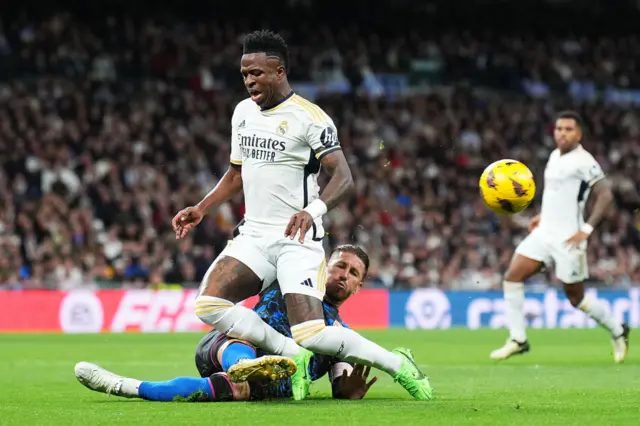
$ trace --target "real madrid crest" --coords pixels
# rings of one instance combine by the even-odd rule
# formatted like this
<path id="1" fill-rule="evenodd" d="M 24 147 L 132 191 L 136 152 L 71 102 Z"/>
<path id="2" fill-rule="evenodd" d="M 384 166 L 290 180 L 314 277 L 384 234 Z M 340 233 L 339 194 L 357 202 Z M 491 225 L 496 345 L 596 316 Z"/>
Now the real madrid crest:
<path id="1" fill-rule="evenodd" d="M 282 121 L 277 128 L 277 133 L 281 135 L 285 135 L 288 131 L 288 125 L 287 121 Z"/>

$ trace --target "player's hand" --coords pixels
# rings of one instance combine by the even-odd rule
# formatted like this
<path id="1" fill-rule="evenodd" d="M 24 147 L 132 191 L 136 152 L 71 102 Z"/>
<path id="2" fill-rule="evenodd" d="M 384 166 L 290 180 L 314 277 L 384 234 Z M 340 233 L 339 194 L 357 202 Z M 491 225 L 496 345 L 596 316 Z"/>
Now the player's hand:
<path id="1" fill-rule="evenodd" d="M 575 234 L 565 242 L 565 244 L 568 248 L 573 249 L 579 248 L 582 244 L 584 242 L 589 238 L 589 234 L 586 233 L 581 231 L 579 231 Z"/>
<path id="2" fill-rule="evenodd" d="M 531 232 L 539 225 L 540 219 L 540 215 L 536 215 L 536 216 L 532 218 L 529 224 L 528 231 Z"/>
<path id="3" fill-rule="evenodd" d="M 306 234 L 313 224 L 313 219 L 311 215 L 306 211 L 302 210 L 292 216 L 287 227 L 285 231 L 285 237 L 289 237 L 292 241 L 298 232 L 300 233 L 298 241 L 302 244 L 304 243 L 304 238 Z"/>
<path id="4" fill-rule="evenodd" d="M 188 207 L 177 213 L 172 221 L 172 226 L 178 240 L 184 238 L 188 233 L 192 229 L 200 223 L 204 216 L 204 211 L 200 208 L 196 206 Z"/>
<path id="5" fill-rule="evenodd" d="M 371 368 L 358 364 L 357 363 L 349 376 L 348 371 L 345 369 L 339 381 L 339 394 L 345 399 L 362 399 L 371 387 L 377 380 L 377 376 L 374 376 L 367 384 L 367 381 Z"/>

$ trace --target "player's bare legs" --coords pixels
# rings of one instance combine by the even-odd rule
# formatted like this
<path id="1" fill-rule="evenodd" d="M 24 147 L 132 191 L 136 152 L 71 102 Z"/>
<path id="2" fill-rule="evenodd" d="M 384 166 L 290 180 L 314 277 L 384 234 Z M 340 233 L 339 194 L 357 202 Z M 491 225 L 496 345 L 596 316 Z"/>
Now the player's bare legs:
<path id="1" fill-rule="evenodd" d="M 539 271 L 542 263 L 516 253 L 505 276 L 503 287 L 507 318 L 511 335 L 505 345 L 491 353 L 491 359 L 505 359 L 511 356 L 528 352 L 530 347 L 526 337 L 526 323 L 523 310 L 524 298 L 524 281 Z M 600 301 L 591 297 L 585 296 L 584 282 L 563 284 L 565 294 L 572 305 L 581 310 L 611 332 L 613 345 L 614 359 L 617 363 L 625 361 L 628 350 L 629 327 L 619 323 Z"/>
<path id="2" fill-rule="evenodd" d="M 293 338 L 300 345 L 310 351 L 321 354 L 333 355 L 342 360 L 367 366 L 373 366 L 389 374 L 417 399 L 426 400 L 432 399 L 432 389 L 427 379 L 414 363 L 410 351 L 399 348 L 391 352 L 368 340 L 352 330 L 341 327 L 327 327 L 325 323 L 323 306 L 322 301 L 310 295 L 290 293 L 284 296 Z M 308 387 L 305 378 L 301 377 L 308 369 L 308 358 L 303 356 L 294 357 L 298 371 L 292 378 L 292 382 L 295 400 L 305 398 Z"/>
<path id="3" fill-rule="evenodd" d="M 308 250 L 299 245 L 289 251 L 289 262 L 283 262 L 283 251 L 289 246 L 274 235 L 267 244 L 277 243 L 282 247 L 268 259 L 263 259 L 263 253 L 255 253 L 255 264 L 248 264 L 250 258 L 239 251 L 234 258 L 241 259 L 258 275 L 252 277 L 236 262 L 220 259 L 225 265 L 216 266 L 207 277 L 196 303 L 196 313 L 200 319 L 228 335 L 246 340 L 272 353 L 298 357 L 302 350 L 293 340 L 284 338 L 264 323 L 255 312 L 233 304 L 243 298 L 259 292 L 259 278 L 267 277 L 271 265 L 275 264 L 283 294 L 298 292 L 283 290 L 287 283 L 290 288 L 305 286 L 316 295 L 316 301 L 298 300 L 297 307 L 289 301 L 289 315 L 294 325 L 292 332 L 296 340 L 306 347 L 323 354 L 335 354 L 341 358 L 354 357 L 357 350 L 368 363 L 395 373 L 394 377 L 417 398 L 429 400 L 430 396 L 419 384 L 426 380 L 415 366 L 413 370 L 407 365 L 411 360 L 410 355 L 394 356 L 349 330 L 325 327 L 321 300 L 324 292 L 322 280 L 313 278 L 320 275 L 324 253 L 314 252 L 313 246 Z M 318 226 L 314 221 L 347 199 L 355 188 L 348 163 L 340 148 L 336 128 L 332 121 L 320 108 L 305 101 L 299 101 L 301 128 L 305 129 L 299 138 L 303 145 L 290 143 L 282 158 L 292 158 L 292 164 L 305 174 L 316 175 L 321 168 L 293 160 L 292 149 L 313 150 L 317 161 L 332 176 L 321 195 L 315 186 L 313 192 L 308 191 L 306 177 L 303 198 L 283 204 L 277 197 L 270 196 L 268 200 L 260 195 L 280 190 L 282 183 L 274 186 L 271 177 L 260 164 L 262 160 L 242 155 L 240 140 L 232 143 L 231 162 L 237 170 L 241 167 L 250 171 L 241 177 L 246 199 L 252 198 L 252 203 L 247 202 L 247 217 L 253 216 L 256 223 L 267 221 L 279 225 L 285 213 L 289 215 L 292 205 L 299 204 L 300 211 L 290 216 L 289 224 L 281 230 L 293 241 L 300 230 L 298 241 L 303 245 L 307 231 Z M 293 95 L 287 79 L 288 46 L 280 36 L 268 31 L 256 31 L 246 36 L 240 65 L 244 83 L 254 103 L 264 110 L 274 107 Z M 266 122 L 253 106 L 248 111 L 239 106 L 233 115 L 243 116 L 243 127 L 255 126 L 255 132 Z M 179 237 L 196 225 L 202 209 L 198 208 L 185 219 L 186 214 L 180 213 L 174 227 Z M 232 191 L 221 191 L 222 182 L 200 204 L 204 206 L 217 206 L 228 199 Z M 266 217 L 258 206 L 263 202 L 274 202 L 274 217 Z M 298 267 L 304 253 L 309 267 L 303 270 Z M 281 197 L 288 198 L 292 192 L 282 191 Z M 256 252 L 264 250 L 247 243 L 247 247 L 253 247 Z M 241 124 L 232 118 L 232 128 Z M 298 277 L 291 274 L 296 271 L 305 275 Z M 252 181 L 251 175 L 257 176 L 258 182 Z M 265 191 L 254 191 L 258 186 Z M 242 285 L 241 289 L 229 288 Z M 300 184 L 296 181 L 292 188 Z"/>
<path id="4" fill-rule="evenodd" d="M 195 304 L 196 315 L 204 322 L 222 333 L 235 338 L 245 340 L 269 352 L 289 357 L 299 354 L 300 347 L 292 340 L 282 335 L 262 321 L 257 313 L 237 303 L 260 292 L 263 284 L 256 274 L 248 267 L 236 259 L 226 256 L 221 256 L 212 265 L 205 275 L 200 292 Z"/>
<path id="5" fill-rule="evenodd" d="M 226 256 L 222 256 L 215 261 L 205 275 L 203 282 L 203 286 L 200 293 L 207 296 L 224 298 L 233 303 L 237 303 L 251 296 L 258 294 L 262 287 L 262 283 L 258 276 L 248 267 L 241 262 L 231 257 Z"/>
<path id="6" fill-rule="evenodd" d="M 611 333 L 612 339 L 614 362 L 619 363 L 625 360 L 628 350 L 629 327 L 625 324 L 619 323 L 607 309 L 603 303 L 597 299 L 589 296 L 585 296 L 585 290 L 583 282 L 568 284 L 563 284 L 565 294 L 572 305 L 582 311 Z"/>
<path id="7" fill-rule="evenodd" d="M 216 259 L 207 272 L 203 280 L 200 293 L 195 304 L 196 314 L 202 321 L 229 336 L 249 341 L 256 346 L 273 353 L 291 356 L 301 351 L 293 340 L 286 338 L 264 323 L 255 312 L 236 303 L 259 293 L 262 287 L 262 281 L 247 265 L 232 257 L 223 255 Z M 227 171 L 214 189 L 209 192 L 202 201 L 195 206 L 185 208 L 173 217 L 172 224 L 177 239 L 185 238 L 188 233 L 200 223 L 208 210 L 223 203 L 243 189 L 241 167 L 232 161 Z"/>
<path id="8" fill-rule="evenodd" d="M 506 308 L 506 313 L 510 335 L 508 340 L 503 347 L 493 351 L 490 356 L 493 359 L 506 359 L 513 355 L 525 353 L 529 351 L 529 344 L 526 337 L 526 321 L 524 313 L 524 281 L 538 272 L 542 266 L 542 262 L 532 259 L 516 253 L 512 259 L 503 281 L 503 289 Z"/>

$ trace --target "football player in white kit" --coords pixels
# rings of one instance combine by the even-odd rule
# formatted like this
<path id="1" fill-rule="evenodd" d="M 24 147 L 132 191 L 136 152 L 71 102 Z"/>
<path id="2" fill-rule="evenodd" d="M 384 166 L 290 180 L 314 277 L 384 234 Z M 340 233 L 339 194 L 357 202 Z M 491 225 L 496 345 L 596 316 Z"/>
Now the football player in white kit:
<path id="1" fill-rule="evenodd" d="M 529 227 L 530 233 L 519 245 L 504 278 L 503 286 L 507 317 L 510 335 L 505 345 L 489 354 L 492 359 L 506 359 L 513 355 L 527 353 L 530 349 L 525 330 L 524 299 L 524 281 L 536 273 L 545 265 L 554 264 L 555 274 L 563 284 L 565 293 L 571 304 L 584 312 L 609 331 L 612 337 L 614 362 L 623 362 L 627 354 L 629 330 L 628 325 L 619 323 L 598 299 L 584 295 L 584 280 L 589 277 L 586 251 L 588 238 L 612 205 L 613 195 L 610 182 L 593 156 L 582 147 L 583 123 L 578 113 L 567 111 L 559 114 L 555 122 L 554 137 L 557 147 L 551 154 L 544 173 L 544 188 L 540 215 L 533 218 Z M 591 192 L 595 198 L 592 212 L 586 223 L 584 219 L 585 204 Z"/>
<path id="2" fill-rule="evenodd" d="M 326 327 L 323 308 L 327 270 L 322 242 L 325 233 L 322 226 L 322 215 L 335 207 L 353 192 L 354 185 L 349 167 L 339 144 L 335 124 L 322 109 L 293 92 L 287 80 L 288 49 L 282 37 L 270 31 L 256 31 L 245 36 L 240 71 L 250 96 L 237 105 L 233 114 L 230 167 L 217 185 L 198 205 L 186 208 L 175 216 L 172 224 L 178 239 L 182 238 L 201 221 L 208 210 L 218 207 L 240 191 L 244 191 L 246 211 L 239 235 L 232 240 L 210 267 L 203 280 L 200 293 L 195 303 L 196 314 L 202 321 L 229 336 L 244 340 L 271 353 L 293 358 L 299 371 L 291 377 L 294 399 L 304 399 L 307 395 L 310 381 L 306 373 L 312 352 L 336 356 L 340 359 L 375 367 L 390 374 L 416 399 L 431 400 L 432 391 L 428 381 L 414 362 L 409 350 L 388 351 L 347 328 Z M 277 279 L 284 297 L 293 339 L 284 336 L 269 326 L 253 311 L 237 303 L 260 292 Z M 320 196 L 317 178 L 321 165 L 329 172 L 331 178 Z"/>

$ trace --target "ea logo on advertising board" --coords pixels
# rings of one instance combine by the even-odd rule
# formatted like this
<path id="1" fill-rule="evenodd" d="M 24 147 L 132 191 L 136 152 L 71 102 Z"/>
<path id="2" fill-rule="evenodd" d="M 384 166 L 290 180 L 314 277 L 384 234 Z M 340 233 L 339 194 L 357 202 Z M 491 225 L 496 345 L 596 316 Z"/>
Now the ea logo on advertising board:
<path id="1" fill-rule="evenodd" d="M 428 329 L 449 328 L 451 325 L 450 302 L 445 293 L 437 289 L 423 289 L 412 292 L 405 306 L 405 324 L 408 329 Z"/>
<path id="2" fill-rule="evenodd" d="M 66 333 L 99 333 L 102 329 L 104 316 L 102 303 L 98 297 L 91 291 L 74 291 L 68 293 L 61 303 L 59 313 L 59 321 L 62 331 Z"/>

